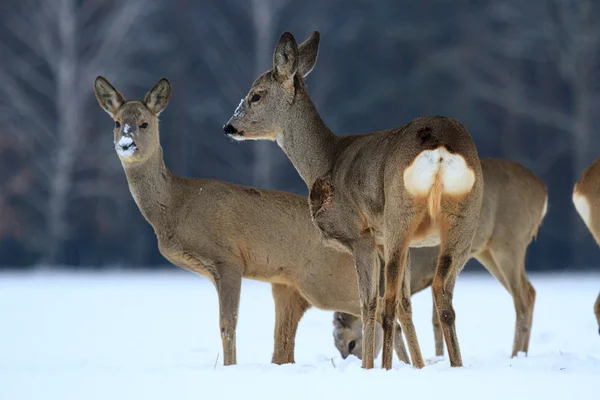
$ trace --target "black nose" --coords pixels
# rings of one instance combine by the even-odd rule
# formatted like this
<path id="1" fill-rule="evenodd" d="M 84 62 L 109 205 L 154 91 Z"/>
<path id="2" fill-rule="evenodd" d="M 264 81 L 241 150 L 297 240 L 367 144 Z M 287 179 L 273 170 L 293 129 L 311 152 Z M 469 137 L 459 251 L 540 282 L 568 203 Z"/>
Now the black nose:
<path id="1" fill-rule="evenodd" d="M 238 133 L 237 129 L 232 126 L 231 124 L 228 124 L 223 127 L 224 134 L 233 134 Z"/>

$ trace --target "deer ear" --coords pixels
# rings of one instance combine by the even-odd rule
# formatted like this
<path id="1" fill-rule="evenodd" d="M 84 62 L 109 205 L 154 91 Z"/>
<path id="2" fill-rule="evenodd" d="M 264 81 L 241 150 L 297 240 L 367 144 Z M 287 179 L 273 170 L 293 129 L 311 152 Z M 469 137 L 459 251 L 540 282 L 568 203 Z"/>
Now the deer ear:
<path id="1" fill-rule="evenodd" d="M 101 107 L 110 115 L 114 117 L 118 109 L 122 106 L 125 101 L 123 97 L 119 91 L 115 88 L 102 76 L 98 76 L 94 83 L 94 88 L 96 97 Z"/>
<path id="2" fill-rule="evenodd" d="M 292 34 L 288 32 L 282 34 L 274 52 L 273 61 L 273 68 L 277 76 L 281 82 L 293 82 L 293 79 L 298 69 L 298 46 Z"/>
<path id="3" fill-rule="evenodd" d="M 170 85 L 169 81 L 165 78 L 161 78 L 155 85 L 146 95 L 144 99 L 144 103 L 154 114 L 158 116 L 167 106 L 170 99 L 171 93 Z"/>
<path id="4" fill-rule="evenodd" d="M 313 69 L 316 64 L 320 41 L 320 34 L 318 31 L 314 31 L 310 37 L 308 38 L 298 46 L 299 60 L 298 72 L 305 78 Z"/>

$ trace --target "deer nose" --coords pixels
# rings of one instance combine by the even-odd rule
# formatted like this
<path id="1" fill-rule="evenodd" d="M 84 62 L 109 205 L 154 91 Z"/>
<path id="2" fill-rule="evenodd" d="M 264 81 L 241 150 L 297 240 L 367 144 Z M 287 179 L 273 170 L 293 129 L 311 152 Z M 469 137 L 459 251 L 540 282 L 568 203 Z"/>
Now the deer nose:
<path id="1" fill-rule="evenodd" d="M 224 124 L 223 130 L 225 134 L 234 134 L 238 133 L 237 129 L 230 124 L 226 124 L 225 126 Z"/>

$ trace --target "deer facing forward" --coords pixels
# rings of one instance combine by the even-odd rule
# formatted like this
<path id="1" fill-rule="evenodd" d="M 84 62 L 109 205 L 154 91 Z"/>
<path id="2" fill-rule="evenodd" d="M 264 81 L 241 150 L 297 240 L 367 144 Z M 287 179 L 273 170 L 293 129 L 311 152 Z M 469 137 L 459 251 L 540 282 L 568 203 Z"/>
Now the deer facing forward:
<path id="1" fill-rule="evenodd" d="M 441 246 L 432 288 L 452 366 L 462 366 L 452 301 L 456 277 L 469 257 L 482 201 L 483 183 L 477 150 L 469 133 L 458 120 L 444 117 L 418 118 L 399 128 L 357 136 L 336 136 L 324 123 L 311 100 L 304 80 L 316 64 L 320 35 L 316 31 L 304 42 L 298 46 L 293 36 L 287 31 L 281 36 L 274 53 L 273 68 L 259 76 L 224 127 L 224 133 L 234 140 L 276 140 L 305 182 L 309 190 L 311 215 L 324 237 L 334 245 L 352 254 L 355 258 L 363 326 L 363 368 L 373 368 L 375 322 L 377 313 L 378 253 L 382 255 L 385 262 L 385 289 L 383 295 L 382 324 L 383 334 L 382 368 L 391 369 L 394 331 L 397 312 L 409 346 L 413 365 L 420 368 L 424 366 L 412 317 L 408 247 Z"/>
<path id="2" fill-rule="evenodd" d="M 294 345 L 297 326 L 305 311 L 312 306 L 323 309 L 361 315 L 353 257 L 323 245 L 319 232 L 310 219 L 309 208 L 305 198 L 291 193 L 257 189 L 214 180 L 179 177 L 171 173 L 165 165 L 159 139 L 159 115 L 167 106 L 171 94 L 170 83 L 162 78 L 148 93 L 143 100 L 126 101 L 120 92 L 103 77 L 98 77 L 93 85 L 99 105 L 114 119 L 114 136 L 115 148 L 123 167 L 131 193 L 142 214 L 154 229 L 161 254 L 175 265 L 208 277 L 216 288 L 219 300 L 219 318 L 225 365 L 236 364 L 236 328 L 242 277 L 271 283 L 275 307 L 275 323 L 273 363 L 294 363 Z M 396 347 L 397 356 L 407 362 L 406 350 Z"/>

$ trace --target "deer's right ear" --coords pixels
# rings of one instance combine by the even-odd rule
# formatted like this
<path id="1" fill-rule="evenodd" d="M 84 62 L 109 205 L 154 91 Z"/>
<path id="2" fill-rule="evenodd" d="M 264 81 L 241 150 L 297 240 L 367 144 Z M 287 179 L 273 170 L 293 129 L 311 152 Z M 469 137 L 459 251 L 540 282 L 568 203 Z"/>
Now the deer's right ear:
<path id="1" fill-rule="evenodd" d="M 292 34 L 288 32 L 284 32 L 281 36 L 274 53 L 273 62 L 273 69 L 279 80 L 285 84 L 293 83 L 293 79 L 298 69 L 299 56 L 298 55 L 298 46 Z"/>
<path id="2" fill-rule="evenodd" d="M 98 101 L 100 105 L 107 113 L 113 117 L 125 101 L 123 97 L 119 91 L 112 86 L 104 77 L 98 76 L 94 83 L 95 94 Z"/>

